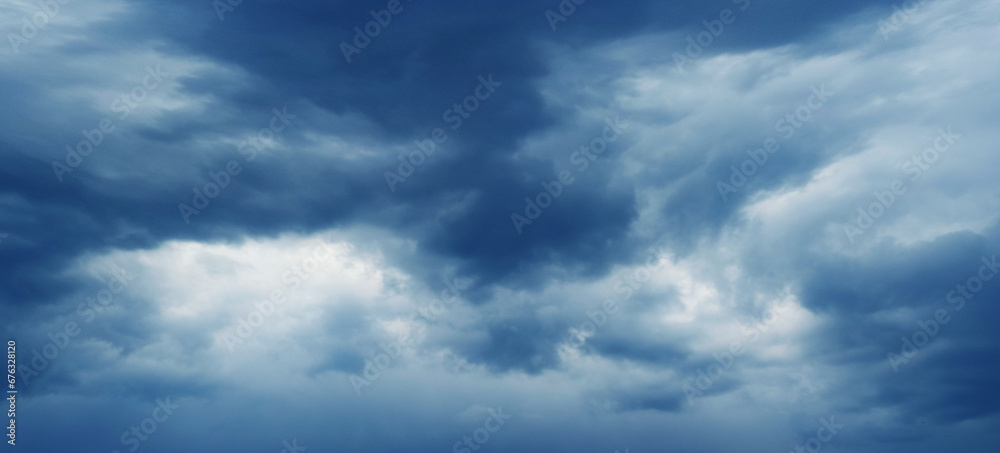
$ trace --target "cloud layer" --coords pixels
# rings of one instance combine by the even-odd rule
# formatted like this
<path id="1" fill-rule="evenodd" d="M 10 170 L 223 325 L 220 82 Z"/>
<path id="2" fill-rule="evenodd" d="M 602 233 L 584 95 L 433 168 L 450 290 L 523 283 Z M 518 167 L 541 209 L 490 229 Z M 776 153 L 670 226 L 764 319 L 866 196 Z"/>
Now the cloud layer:
<path id="1" fill-rule="evenodd" d="M 733 451 L 790 451 L 798 445 L 856 452 L 959 450 L 990 453 L 997 448 L 996 347 L 1000 195 L 996 130 L 998 5 L 982 0 L 794 4 L 759 0 L 696 2 L 496 2 L 456 5 L 426 0 L 381 2 L 53 2 L 14 2 L 2 7 L 7 42 L 0 59 L 0 327 L 18 346 L 18 446 L 26 451 L 287 451 L 290 444 L 335 451 Z"/>

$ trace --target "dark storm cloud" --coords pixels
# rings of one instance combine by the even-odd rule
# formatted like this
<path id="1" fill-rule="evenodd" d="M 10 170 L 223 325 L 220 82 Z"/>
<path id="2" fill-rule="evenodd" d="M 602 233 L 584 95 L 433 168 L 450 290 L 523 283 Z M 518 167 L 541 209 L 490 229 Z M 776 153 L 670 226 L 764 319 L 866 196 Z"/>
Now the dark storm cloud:
<path id="1" fill-rule="evenodd" d="M 920 416 L 941 423 L 952 423 L 996 414 L 998 408 L 992 381 L 983 377 L 995 373 L 996 351 L 984 345 L 997 341 L 994 325 L 999 313 L 993 301 L 1000 297 L 1000 288 L 992 278 L 983 282 L 980 291 L 974 291 L 980 270 L 987 276 L 992 272 L 987 264 L 998 253 L 995 224 L 986 236 L 965 233 L 950 235 L 909 249 L 887 244 L 877 247 L 877 252 L 860 258 L 812 259 L 817 261 L 814 274 L 803 279 L 803 301 L 817 311 L 837 313 L 835 322 L 815 335 L 815 351 L 832 362 L 867 370 L 870 382 L 875 382 L 879 393 L 865 403 L 902 408 L 901 417 L 909 423 Z M 871 313 L 912 309 L 903 318 L 904 322 L 873 319 Z M 921 343 L 932 332 L 928 342 L 912 350 L 915 341 Z"/>
<path id="2" fill-rule="evenodd" d="M 203 62 L 211 68 L 167 68 L 179 94 L 200 99 L 199 106 L 157 110 L 155 118 L 127 123 L 60 184 L 50 164 L 108 112 L 64 93 L 65 89 L 86 91 L 108 74 L 141 71 L 149 62 L 136 60 L 135 68 L 102 67 L 100 71 L 55 70 L 55 65 L 0 70 L 3 129 L 0 134 L 0 231 L 0 295 L 3 329 L 29 345 L 46 343 L 45 329 L 58 329 L 66 308 L 96 289 L 91 279 L 69 272 L 85 258 L 116 250 L 153 249 L 169 240 L 226 241 L 337 228 L 374 228 L 415 244 L 415 253 L 392 249 L 387 258 L 438 291 L 444 267 L 476 283 L 462 297 L 473 310 L 498 312 L 459 326 L 442 321 L 428 345 L 455 353 L 498 379 L 521 374 L 539 378 L 560 368 L 559 346 L 587 315 L 562 299 L 547 296 L 535 301 L 556 313 L 545 317 L 528 305 L 497 309 L 500 289 L 534 292 L 556 281 L 581 282 L 601 278 L 617 266 L 637 263 L 651 235 L 661 236 L 681 260 L 723 240 L 725 230 L 752 226 L 742 212 L 764 195 L 804 184 L 822 167 L 852 152 L 867 137 L 861 120 L 839 129 L 822 125 L 804 130 L 728 202 L 713 185 L 773 130 L 737 124 L 710 149 L 689 149 L 666 165 L 645 165 L 629 179 L 621 156 L 643 142 L 625 134 L 520 235 L 509 218 L 565 168 L 566 156 L 593 137 L 596 121 L 582 113 L 594 107 L 616 109 L 610 85 L 596 81 L 590 94 L 587 76 L 604 81 L 637 71 L 626 57 L 614 68 L 591 68 L 565 105 L 550 104 L 541 84 L 555 81 L 553 53 L 572 53 L 656 34 L 678 38 L 675 46 L 645 51 L 643 62 L 672 63 L 672 54 L 726 7 L 738 11 L 737 18 L 700 58 L 794 44 L 791 55 L 806 58 L 835 52 L 843 44 L 820 39 L 859 16 L 878 17 L 892 14 L 891 1 L 865 2 L 583 2 L 553 32 L 544 14 L 560 2 L 479 2 L 402 1 L 403 10 L 348 63 L 341 48 L 388 2 L 248 2 L 235 6 L 221 22 L 210 1 L 138 2 L 86 28 L 86 33 L 53 49 L 50 57 L 120 55 L 147 49 L 176 58 Z M 887 320 L 897 309 L 926 320 L 982 256 L 998 252 L 998 228 L 952 233 L 925 244 L 882 243 L 865 252 L 841 254 L 812 242 L 828 219 L 809 218 L 801 231 L 781 236 L 781 244 L 750 236 L 731 262 L 713 262 L 707 274 L 735 264 L 745 273 L 736 282 L 765 292 L 791 284 L 804 307 L 828 323 L 809 337 L 809 358 L 841 366 L 843 409 L 860 413 L 873 406 L 892 409 L 903 422 L 922 416 L 946 424 L 997 414 L 989 377 L 995 374 L 993 307 L 998 289 L 991 285 L 935 339 L 943 349 L 925 349 L 897 375 L 884 359 L 915 326 Z M 95 384 L 78 371 L 110 368 L 166 335 L 201 364 L 213 338 L 200 324 L 167 333 L 148 294 L 135 294 L 128 301 L 137 316 L 109 315 L 84 336 L 105 343 L 118 355 L 94 352 L 59 357 L 29 391 L 124 394 L 149 400 L 168 393 L 205 398 L 225 388 L 211 372 L 165 375 L 147 367 Z M 695 332 L 662 332 L 654 307 L 675 307 L 681 296 L 670 290 L 638 292 L 619 326 L 609 324 L 581 349 L 582 356 L 691 376 L 711 362 L 684 344 Z M 379 340 L 367 310 L 341 309 L 324 312 L 323 328 L 348 338 L 322 344 L 325 356 L 306 368 L 310 379 L 321 380 L 327 371 L 358 372 Z M 588 395 L 622 412 L 680 412 L 685 406 L 678 378 L 621 387 L 613 382 Z M 286 107 L 296 117 L 279 136 L 280 150 L 247 161 L 235 144 L 268 124 L 273 110 Z M 219 197 L 186 225 L 177 208 L 232 159 L 244 167 Z M 449 140 L 393 192 L 383 176 L 437 127 L 446 131 Z M 406 446 L 409 433 L 389 425 L 412 423 L 412 413 L 384 415 L 376 428 L 351 419 L 348 446 L 359 449 L 377 435 Z M 721 397 L 758 382 L 740 368 L 773 367 L 793 375 L 803 364 L 747 358 L 705 394 Z M 502 83 L 454 130 L 444 114 L 476 91 L 484 76 Z M 434 440 L 427 450 L 442 450 L 478 424 L 452 421 Z M 525 143 L 553 131 L 574 139 L 528 154 Z M 315 136 L 332 135 L 373 150 L 352 155 Z M 685 117 L 675 113 L 624 120 L 664 127 Z M 752 74 L 737 94 L 749 96 L 764 76 Z M 636 233 L 643 208 L 660 217 Z M 736 311 L 751 313 L 750 295 L 738 294 Z M 647 188 L 664 189 L 662 198 L 647 199 L 638 192 Z M 332 409 L 310 407 L 309 419 L 320 419 Z M 766 106 L 782 113 L 802 101 Z M 229 401 L 225 408 L 254 413 Z M 125 91 L 129 84 L 101 90 Z M 696 276 L 723 282 L 719 275 Z"/>
<path id="3" fill-rule="evenodd" d="M 427 250 L 458 258 L 486 283 L 513 273 L 521 276 L 552 258 L 598 271 L 623 257 L 612 249 L 600 251 L 584 245 L 599 237 L 621 240 L 632 217 L 628 194 L 597 198 L 602 182 L 595 182 L 587 192 L 576 189 L 523 237 L 512 236 L 506 217 L 521 200 L 510 194 L 532 193 L 539 181 L 524 181 L 521 175 L 549 176 L 545 163 L 511 159 L 519 140 L 558 121 L 537 93 L 534 84 L 548 69 L 533 43 L 564 40 L 584 45 L 628 35 L 696 23 L 726 7 L 740 7 L 723 2 L 665 6 L 639 3 L 628 8 L 597 2 L 584 3 L 555 34 L 548 28 L 543 11 L 559 6 L 533 2 L 458 5 L 430 2 L 403 2 L 404 10 L 348 65 L 338 46 L 354 37 L 353 26 L 363 26 L 381 5 L 317 2 L 240 4 L 221 21 L 206 2 L 140 3 L 91 30 L 86 50 L 66 43 L 64 51 L 105 52 L 151 45 L 167 52 L 180 52 L 234 65 L 248 72 L 237 80 L 209 76 L 179 80 L 186 94 L 208 94 L 217 99 L 200 119 L 165 116 L 155 128 L 134 126 L 135 138 L 173 153 L 190 146 L 197 135 L 216 135 L 252 120 L 225 115 L 221 124 L 212 112 L 222 109 L 250 114 L 301 99 L 334 112 L 358 112 L 377 124 L 392 142 L 405 144 L 442 125 L 440 113 L 475 90 L 477 76 L 491 74 L 505 85 L 444 146 L 449 156 L 421 171 L 395 197 L 386 194 L 378 173 L 396 162 L 392 154 L 368 161 L 365 169 L 347 169 L 343 162 L 308 156 L 248 169 L 226 196 L 244 202 L 219 202 L 191 228 L 177 223 L 172 207 L 190 184 L 180 182 L 171 192 L 146 193 L 143 200 L 125 199 L 123 188 L 153 171 L 173 181 L 195 164 L 204 173 L 222 167 L 228 158 L 199 163 L 183 152 L 178 160 L 134 164 L 135 179 L 123 185 L 87 177 L 87 166 L 75 172 L 65 185 L 52 184 L 48 168 L 10 152 L 4 191 L 28 196 L 33 209 L 89 219 L 85 222 L 47 222 L 46 229 L 31 231 L 8 226 L 17 236 L 37 237 L 35 251 L 10 256 L 22 264 L 3 275 L 21 275 L 19 286 L 42 292 L 43 273 L 29 271 L 33 263 L 50 268 L 84 250 L 111 245 L 122 247 L 148 246 L 166 238 L 231 235 L 241 230 L 258 234 L 305 226 L 317 228 L 365 217 L 363 211 L 402 204 L 409 217 L 425 223 L 438 194 L 460 191 L 474 194 L 472 205 L 455 218 L 424 234 Z M 813 25 L 856 11 L 860 3 L 805 7 L 759 3 L 747 9 L 762 18 L 776 11 L 796 17 L 795 27 L 783 27 L 755 37 L 750 15 L 740 32 L 742 46 L 755 41 L 768 45 L 795 38 Z M 118 153 L 139 154 L 151 148 L 135 142 Z M 123 239 L 122 227 L 144 229 L 145 234 Z M 40 124 L 18 134 L 36 138 L 44 134 Z M 47 108 L 21 99 L 22 108 L 41 111 Z M 60 76 L 49 83 L 68 83 L 72 76 Z M 326 170 L 303 175 L 305 168 Z"/>

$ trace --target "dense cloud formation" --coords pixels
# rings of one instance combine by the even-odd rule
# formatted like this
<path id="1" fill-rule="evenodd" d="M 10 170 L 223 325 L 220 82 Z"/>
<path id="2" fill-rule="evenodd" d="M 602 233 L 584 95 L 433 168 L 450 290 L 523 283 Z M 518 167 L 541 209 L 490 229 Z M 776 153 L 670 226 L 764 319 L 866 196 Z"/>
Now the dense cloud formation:
<path id="1" fill-rule="evenodd" d="M 0 7 L 6 45 L 0 53 L 0 326 L 17 345 L 17 447 L 23 451 L 270 452 L 291 451 L 796 451 L 994 452 L 1000 447 L 997 334 L 1000 238 L 997 131 L 1000 5 L 988 0 L 794 2 L 741 0 L 617 3 L 575 0 L 444 3 L 431 0 L 90 2 L 13 0 Z"/>

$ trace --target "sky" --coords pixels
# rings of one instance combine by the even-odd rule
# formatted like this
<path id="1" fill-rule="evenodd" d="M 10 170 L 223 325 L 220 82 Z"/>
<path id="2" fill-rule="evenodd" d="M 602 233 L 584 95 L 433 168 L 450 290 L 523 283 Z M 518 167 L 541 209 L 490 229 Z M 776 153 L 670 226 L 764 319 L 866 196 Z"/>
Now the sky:
<path id="1" fill-rule="evenodd" d="M 433 0 L 295 1 L 6 0 L 0 7 L 0 328 L 9 347 L 5 451 L 42 452 L 659 452 L 984 452 L 1000 451 L 999 333 L 1000 255 L 1000 128 L 1000 1 L 976 0 L 794 2 L 781 0 L 566 0 L 447 2 Z"/>

